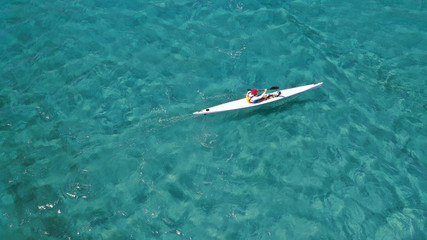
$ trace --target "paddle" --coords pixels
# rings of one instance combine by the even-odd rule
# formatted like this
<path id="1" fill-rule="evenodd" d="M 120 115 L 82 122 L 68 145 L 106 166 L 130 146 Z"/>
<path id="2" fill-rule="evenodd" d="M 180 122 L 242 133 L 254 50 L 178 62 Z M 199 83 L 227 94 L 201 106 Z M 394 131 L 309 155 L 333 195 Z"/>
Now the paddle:
<path id="1" fill-rule="evenodd" d="M 269 89 L 266 90 L 269 90 L 279 89 L 279 86 L 274 86 Z M 247 91 L 251 91 L 253 89 L 247 89 Z M 261 91 L 263 90 L 258 90 Z"/>

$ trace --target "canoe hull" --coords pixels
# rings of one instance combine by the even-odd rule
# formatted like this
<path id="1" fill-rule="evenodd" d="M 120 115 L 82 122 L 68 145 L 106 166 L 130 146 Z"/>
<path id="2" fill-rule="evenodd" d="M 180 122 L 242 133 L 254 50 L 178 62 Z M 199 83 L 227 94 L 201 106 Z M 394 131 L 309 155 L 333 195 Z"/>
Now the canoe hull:
<path id="1" fill-rule="evenodd" d="M 270 103 L 284 99 L 306 91 L 314 89 L 320 87 L 324 82 L 319 82 L 321 83 L 307 85 L 288 89 L 280 90 L 281 92 L 280 96 L 267 100 L 263 101 L 259 103 L 248 103 L 246 98 L 241 99 L 226 103 L 215 106 L 198 111 L 192 114 L 199 115 L 204 115 L 214 113 L 229 111 L 242 109 L 247 108 L 254 107 Z"/>

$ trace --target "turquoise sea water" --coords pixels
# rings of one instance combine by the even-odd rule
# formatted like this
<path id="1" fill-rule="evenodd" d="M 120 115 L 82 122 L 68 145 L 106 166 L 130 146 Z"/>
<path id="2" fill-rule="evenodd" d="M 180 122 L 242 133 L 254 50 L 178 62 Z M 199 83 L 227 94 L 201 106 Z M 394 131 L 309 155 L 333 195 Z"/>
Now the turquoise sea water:
<path id="1" fill-rule="evenodd" d="M 389 0 L 345 1 L 115 1 L 107 0 L 65 1 L 5 0 L 0 4 L 0 239 L 427 239 L 427 193 L 427 93 L 427 4 L 426 0 L 398 1 Z M 244 97 L 247 88 L 265 88 L 277 85 L 283 89 L 324 81 L 323 87 L 270 106 L 205 116 L 190 115 L 194 111 Z"/>

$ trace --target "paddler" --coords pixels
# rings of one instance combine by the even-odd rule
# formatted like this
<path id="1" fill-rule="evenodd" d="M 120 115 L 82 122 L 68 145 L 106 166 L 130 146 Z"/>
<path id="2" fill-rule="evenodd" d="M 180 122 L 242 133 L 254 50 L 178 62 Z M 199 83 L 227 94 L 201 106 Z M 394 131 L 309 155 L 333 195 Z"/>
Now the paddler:
<path id="1" fill-rule="evenodd" d="M 264 92 L 260 95 L 258 97 L 258 93 L 259 91 L 255 89 L 252 89 L 246 93 L 246 98 L 249 103 L 258 103 L 271 98 L 276 97 L 280 95 L 280 91 L 278 91 L 274 94 L 266 94 L 266 93 L 268 89 L 264 89 Z"/>
<path id="2" fill-rule="evenodd" d="M 267 89 L 265 89 L 263 93 L 260 95 L 258 95 L 258 92 L 260 92 L 256 89 L 251 89 L 251 90 L 247 92 L 246 98 L 249 103 L 258 103 L 264 100 L 269 96 L 266 95 Z"/>

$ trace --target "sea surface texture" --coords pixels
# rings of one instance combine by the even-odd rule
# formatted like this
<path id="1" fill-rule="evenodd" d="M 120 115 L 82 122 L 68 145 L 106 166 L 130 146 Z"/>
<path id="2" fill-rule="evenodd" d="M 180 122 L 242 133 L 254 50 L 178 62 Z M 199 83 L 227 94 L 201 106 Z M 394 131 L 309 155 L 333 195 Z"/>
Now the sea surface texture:
<path id="1" fill-rule="evenodd" d="M 423 0 L 326 0 L 272 1 L 204 0 L 160 1 L 132 0 L 124 1 L 102 0 L 2 0 L 0 7 L 0 239 L 230 239 L 370 239 L 374 240 L 427 239 L 427 1 Z M 324 81 L 323 87 L 262 107 L 202 116 L 192 112 L 244 97 L 248 88 L 262 89 L 276 86 L 285 89 Z"/>

